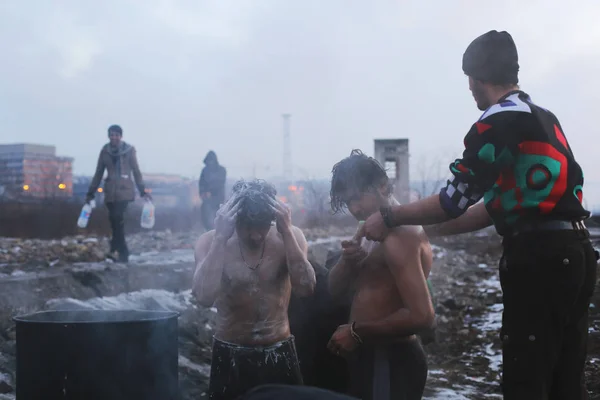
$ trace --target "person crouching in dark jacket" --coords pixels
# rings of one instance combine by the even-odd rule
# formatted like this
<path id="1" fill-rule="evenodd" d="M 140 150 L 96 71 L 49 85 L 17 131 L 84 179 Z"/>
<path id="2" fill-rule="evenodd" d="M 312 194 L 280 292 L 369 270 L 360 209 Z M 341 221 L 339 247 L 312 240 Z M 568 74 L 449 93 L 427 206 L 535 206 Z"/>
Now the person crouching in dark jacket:
<path id="1" fill-rule="evenodd" d="M 108 257 L 120 262 L 128 262 L 129 252 L 125 239 L 124 224 L 124 214 L 128 204 L 135 200 L 135 188 L 132 179 L 132 174 L 138 190 L 143 198 L 150 199 L 150 195 L 146 193 L 141 172 L 138 163 L 135 148 L 122 140 L 123 129 L 117 125 L 113 125 L 108 128 L 109 142 L 101 148 L 95 173 L 90 185 L 86 198 L 86 203 L 90 202 L 94 197 L 106 169 L 107 173 L 104 186 L 104 202 L 109 212 L 109 216 L 112 232 L 112 237 L 110 243 L 110 252 Z"/>

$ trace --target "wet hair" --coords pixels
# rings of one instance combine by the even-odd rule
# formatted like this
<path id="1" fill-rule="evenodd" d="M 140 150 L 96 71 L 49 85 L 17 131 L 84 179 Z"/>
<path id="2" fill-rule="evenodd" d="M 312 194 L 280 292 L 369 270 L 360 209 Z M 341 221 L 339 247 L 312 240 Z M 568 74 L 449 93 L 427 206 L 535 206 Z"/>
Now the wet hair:
<path id="1" fill-rule="evenodd" d="M 262 226 L 271 224 L 275 219 L 275 213 L 269 205 L 269 201 L 276 199 L 277 191 L 273 185 L 263 180 L 256 179 L 251 181 L 240 180 L 234 184 L 231 195 L 240 197 L 241 204 L 237 219 L 237 223 L 248 226 Z"/>
<path id="2" fill-rule="evenodd" d="M 331 208 L 334 213 L 343 212 L 347 202 L 347 197 L 349 193 L 356 194 L 360 194 L 378 189 L 382 184 L 388 184 L 391 190 L 391 186 L 386 171 L 378 161 L 373 158 L 366 155 L 360 150 L 354 149 L 349 156 L 335 164 L 332 169 L 332 174 L 330 194 L 331 202 Z"/>
<path id="3" fill-rule="evenodd" d="M 111 125 L 108 129 L 108 134 L 110 135 L 111 131 L 112 132 L 116 133 L 121 136 L 123 135 L 123 131 L 121 127 L 118 125 Z"/>

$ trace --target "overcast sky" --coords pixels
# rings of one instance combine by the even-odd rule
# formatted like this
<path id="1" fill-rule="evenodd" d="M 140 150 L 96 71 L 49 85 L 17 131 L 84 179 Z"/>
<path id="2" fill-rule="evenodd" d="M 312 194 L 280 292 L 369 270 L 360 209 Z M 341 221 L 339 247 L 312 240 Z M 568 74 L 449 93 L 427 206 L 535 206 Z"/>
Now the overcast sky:
<path id="1" fill-rule="evenodd" d="M 282 173 L 282 112 L 292 113 L 292 145 L 295 176 L 327 177 L 333 164 L 357 147 L 372 155 L 374 138 L 410 138 L 413 180 L 418 167 L 439 158 L 446 165 L 460 154 L 464 134 L 479 116 L 461 68 L 462 54 L 472 39 L 491 29 L 508 30 L 516 41 L 520 56 L 522 88 L 539 104 L 556 113 L 588 180 L 600 181 L 600 169 L 596 168 L 598 135 L 597 116 L 600 105 L 600 1 L 505 1 L 297 0 L 101 0 L 1 0 L 0 5 L 0 142 L 30 142 L 56 145 L 60 155 L 75 156 L 75 174 L 92 174 L 108 125 L 118 123 L 124 128 L 124 140 L 136 146 L 143 173 L 162 172 L 198 176 L 206 151 L 214 149 L 232 177 L 249 176 L 254 165 L 258 174 L 268 176 Z"/>

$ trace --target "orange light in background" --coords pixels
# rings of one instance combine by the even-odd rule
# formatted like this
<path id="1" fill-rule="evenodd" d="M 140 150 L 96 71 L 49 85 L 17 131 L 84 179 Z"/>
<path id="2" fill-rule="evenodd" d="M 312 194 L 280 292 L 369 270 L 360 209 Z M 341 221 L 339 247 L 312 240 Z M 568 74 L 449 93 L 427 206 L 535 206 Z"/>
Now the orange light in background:
<path id="1" fill-rule="evenodd" d="M 23 189 L 24 191 L 28 191 L 30 189 L 29 185 L 23 185 Z"/>
<path id="2" fill-rule="evenodd" d="M 150 193 L 153 191 L 151 190 L 153 189 L 148 188 L 144 189 L 144 192 L 146 193 Z"/>
<path id="3" fill-rule="evenodd" d="M 288 188 L 288 190 L 293 192 L 297 191 L 297 186 L 293 185 L 290 185 Z"/>
<path id="4" fill-rule="evenodd" d="M 304 187 L 303 186 L 299 186 L 298 189 L 299 191 L 303 191 L 304 189 Z"/>
<path id="5" fill-rule="evenodd" d="M 284 196 L 280 196 L 279 199 L 281 202 L 286 203 L 287 201 L 287 197 Z"/>
<path id="6" fill-rule="evenodd" d="M 99 188 L 98 187 L 97 192 L 102 193 L 103 192 L 103 188 Z"/>
<path id="7" fill-rule="evenodd" d="M 58 186 L 59 189 L 62 190 L 66 189 L 66 185 L 64 183 L 60 183 Z"/>

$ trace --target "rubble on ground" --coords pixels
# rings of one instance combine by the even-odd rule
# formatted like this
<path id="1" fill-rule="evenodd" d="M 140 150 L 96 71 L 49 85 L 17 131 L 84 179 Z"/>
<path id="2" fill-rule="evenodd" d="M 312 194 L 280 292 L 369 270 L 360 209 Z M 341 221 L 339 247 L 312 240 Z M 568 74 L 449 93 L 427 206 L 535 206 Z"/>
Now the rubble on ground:
<path id="1" fill-rule="evenodd" d="M 500 370 L 501 364 L 499 333 L 502 295 L 497 277 L 497 267 L 501 252 L 500 238 L 490 232 L 432 240 L 436 262 L 430 276 L 433 286 L 437 320 L 436 341 L 426 346 L 430 370 L 425 399 L 467 398 L 471 400 L 500 398 Z M 182 400 L 205 398 L 210 356 L 210 340 L 214 325 L 214 311 L 197 305 L 190 299 L 192 306 L 183 310 L 179 322 L 179 341 L 180 349 L 179 366 Z M 179 302 L 188 304 L 189 294 L 143 291 L 110 298 L 95 298 L 84 302 L 87 306 L 98 307 L 138 304 L 142 307 L 175 308 Z M 14 395 L 15 369 L 14 359 L 15 351 L 14 325 L 9 314 L 0 315 L 0 399 Z M 586 371 L 587 383 L 591 399 L 600 399 L 600 290 L 597 290 L 590 309 L 590 327 L 589 353 Z M 198 235 L 163 232 L 149 232 L 129 237 L 131 251 L 142 252 L 190 248 Z M 322 255 L 337 245 L 313 243 L 329 236 L 346 236 L 353 234 L 351 230 L 324 230 L 306 231 L 307 238 L 312 241 L 311 252 Z M 47 301 L 48 308 L 58 305 L 57 301 Z M 52 246 L 40 242 L 36 245 L 46 249 Z M 102 240 L 95 243 L 96 249 L 100 248 Z M 87 246 L 91 241 L 84 244 L 81 238 L 79 244 Z M 57 253 L 61 258 L 68 252 Z M 46 250 L 35 250 L 42 254 Z"/>
<path id="2" fill-rule="evenodd" d="M 81 235 L 73 237 L 67 237 L 57 240 L 0 238 L 0 265 L 12 264 L 42 264 L 49 267 L 79 262 L 97 262 L 105 260 L 109 247 L 109 238 Z M 192 249 L 201 233 L 189 232 L 173 232 L 167 230 L 163 231 L 150 231 L 127 235 L 127 241 L 131 254 L 137 254 L 152 251 L 162 252 L 179 249 Z M 303 230 L 308 241 L 312 241 L 335 236 L 345 236 L 352 235 L 354 227 L 346 229 L 336 227 L 307 229 Z"/>

